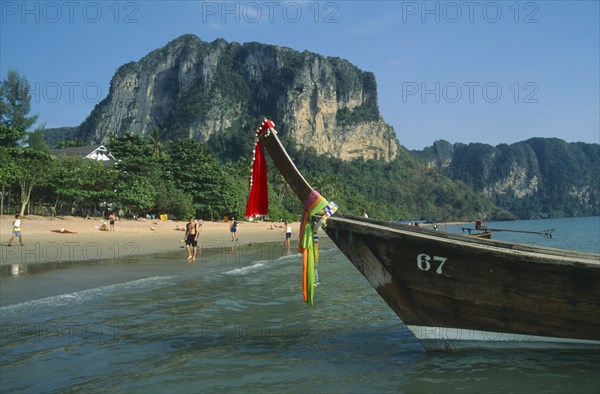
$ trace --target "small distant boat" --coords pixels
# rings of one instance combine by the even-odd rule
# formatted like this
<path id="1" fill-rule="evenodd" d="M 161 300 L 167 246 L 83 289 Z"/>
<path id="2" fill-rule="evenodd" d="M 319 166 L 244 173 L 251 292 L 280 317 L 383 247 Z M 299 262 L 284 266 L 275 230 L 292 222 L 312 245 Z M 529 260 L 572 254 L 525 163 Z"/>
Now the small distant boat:
<path id="1" fill-rule="evenodd" d="M 326 222 L 326 233 L 428 350 L 449 350 L 486 347 L 555 348 L 589 348 L 600 351 L 600 255 L 492 240 L 353 216 L 343 216 L 338 209 Z M 265 119 L 256 135 L 292 189 L 302 202 L 314 191 L 297 169 L 280 142 L 273 123 Z"/>
<path id="2" fill-rule="evenodd" d="M 479 233 L 473 233 L 468 235 L 470 235 L 477 238 L 490 239 L 492 234 L 491 232 L 483 232 Z"/>
<path id="3" fill-rule="evenodd" d="M 473 236 L 478 236 L 482 238 L 491 238 L 491 232 L 510 232 L 515 233 L 530 234 L 539 235 L 549 239 L 551 239 L 552 235 L 555 230 L 554 228 L 538 231 L 517 230 L 513 229 L 500 229 L 484 227 L 468 228 L 462 227 L 461 230 Z M 474 233 L 473 231 L 483 231 L 479 233 Z"/>

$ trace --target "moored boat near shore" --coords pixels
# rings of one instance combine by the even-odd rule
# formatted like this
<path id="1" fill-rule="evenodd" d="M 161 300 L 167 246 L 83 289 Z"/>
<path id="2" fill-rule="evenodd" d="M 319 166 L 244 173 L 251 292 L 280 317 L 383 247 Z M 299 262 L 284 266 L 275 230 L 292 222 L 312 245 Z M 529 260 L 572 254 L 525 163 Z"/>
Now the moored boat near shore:
<path id="1" fill-rule="evenodd" d="M 491 232 L 483 232 L 479 233 L 469 234 L 470 235 L 477 238 L 491 239 Z"/>
<path id="2" fill-rule="evenodd" d="M 504 242 L 352 216 L 344 216 L 338 211 L 327 219 L 325 231 L 328 235 L 428 350 L 451 350 L 463 348 L 498 347 L 549 348 L 554 347 L 600 349 L 600 255 Z M 257 137 L 297 196 L 304 202 L 315 193 L 294 165 L 277 136 L 274 124 L 266 119 L 257 132 Z"/>

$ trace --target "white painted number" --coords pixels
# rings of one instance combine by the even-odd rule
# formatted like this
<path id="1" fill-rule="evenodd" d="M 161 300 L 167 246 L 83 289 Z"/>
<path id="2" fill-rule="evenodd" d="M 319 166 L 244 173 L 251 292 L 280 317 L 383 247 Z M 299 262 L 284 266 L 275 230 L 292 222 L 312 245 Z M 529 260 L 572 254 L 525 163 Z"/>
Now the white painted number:
<path id="1" fill-rule="evenodd" d="M 420 270 L 427 271 L 429 270 L 431 266 L 429 260 L 430 262 L 430 258 L 431 257 L 426 254 L 419 254 L 417 257 L 417 265 Z"/>
<path id="2" fill-rule="evenodd" d="M 441 262 L 436 270 L 436 273 L 441 275 L 442 273 L 442 268 L 447 259 L 448 258 L 438 256 L 434 256 L 434 261 L 436 261 Z"/>
<path id="3" fill-rule="evenodd" d="M 425 271 L 429 271 L 431 268 L 431 257 L 426 254 L 419 254 L 417 257 L 417 266 L 420 270 Z M 440 262 L 435 272 L 441 275 L 443 272 L 442 268 L 447 260 L 447 257 L 433 256 L 433 261 Z"/>

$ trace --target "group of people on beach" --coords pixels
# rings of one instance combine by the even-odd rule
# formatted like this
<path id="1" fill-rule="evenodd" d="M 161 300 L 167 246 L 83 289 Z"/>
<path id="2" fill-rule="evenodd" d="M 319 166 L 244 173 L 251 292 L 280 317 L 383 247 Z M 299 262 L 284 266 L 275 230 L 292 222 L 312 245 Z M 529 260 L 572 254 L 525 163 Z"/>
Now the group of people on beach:
<path id="1" fill-rule="evenodd" d="M 109 215 L 108 219 L 109 221 L 109 225 L 107 225 L 102 219 L 102 224 L 99 229 L 101 231 L 115 231 L 115 222 L 116 216 L 114 212 L 111 212 Z"/>
<path id="2" fill-rule="evenodd" d="M 185 247 L 188 260 L 196 260 L 199 233 L 202 225 L 201 222 L 196 220 L 192 217 L 190 217 L 184 229 L 185 231 Z M 284 245 L 289 252 L 290 247 L 290 240 L 292 236 L 292 226 L 286 220 L 283 227 L 282 234 L 285 233 Z M 237 228 L 240 225 L 234 215 L 229 223 L 231 238 L 231 242 L 238 242 Z M 176 229 L 179 230 L 179 225 Z"/>
<path id="3" fill-rule="evenodd" d="M 190 260 L 195 260 L 196 258 L 198 242 L 199 233 L 201 229 L 202 225 L 201 221 L 197 221 L 192 217 L 190 217 L 185 227 L 185 243 L 186 251 L 188 256 L 187 259 Z M 238 220 L 234 216 L 230 222 L 230 226 L 231 242 L 238 242 L 238 238 L 237 234 Z"/>
<path id="4" fill-rule="evenodd" d="M 21 223 L 22 218 L 20 214 L 15 214 L 15 218 L 12 224 L 13 229 L 12 230 L 11 237 L 8 242 L 8 247 L 12 246 L 13 239 L 18 238 L 20 246 L 24 246 L 22 236 L 22 229 L 21 231 L 22 221 Z M 108 218 L 110 227 L 106 226 L 104 223 L 100 229 L 100 230 L 107 231 L 115 231 L 114 226 L 116 217 L 114 213 L 111 213 Z"/>
<path id="5" fill-rule="evenodd" d="M 185 227 L 185 245 L 189 260 L 195 260 L 197 252 L 198 239 L 200 230 L 202 225 L 201 221 L 197 221 L 191 216 Z M 20 246 L 23 246 L 21 227 L 21 216 L 17 213 L 13 222 L 12 235 L 8 242 L 8 246 L 12 246 L 13 239 L 18 238 Z M 285 221 L 282 233 L 285 233 L 284 245 L 289 251 L 290 247 L 290 241 L 292 234 L 292 226 Z M 231 242 L 238 242 L 237 228 L 239 224 L 237 220 L 234 216 L 230 222 L 230 226 Z M 116 217 L 114 213 L 111 213 L 108 218 L 109 220 L 109 227 L 104 222 L 102 230 L 107 231 L 114 231 L 114 226 Z"/>

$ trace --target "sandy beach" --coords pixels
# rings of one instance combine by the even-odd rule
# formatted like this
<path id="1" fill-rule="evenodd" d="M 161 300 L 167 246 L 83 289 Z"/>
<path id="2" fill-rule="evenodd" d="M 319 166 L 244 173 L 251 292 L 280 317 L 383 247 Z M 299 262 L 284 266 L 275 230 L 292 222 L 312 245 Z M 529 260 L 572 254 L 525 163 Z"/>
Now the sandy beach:
<path id="1" fill-rule="evenodd" d="M 164 221 L 148 219 L 129 220 L 124 218 L 115 222 L 115 231 L 101 231 L 102 224 L 106 222 L 100 218 L 59 217 L 53 218 L 32 215 L 22 218 L 22 228 L 23 246 L 15 238 L 9 247 L 8 242 L 12 234 L 12 223 L 15 216 L 4 215 L 0 217 L 0 265 L 51 263 L 60 263 L 81 261 L 115 259 L 124 259 L 141 255 L 180 251 L 184 257 L 184 231 L 178 230 L 185 228 L 186 222 L 169 220 Z M 275 223 L 258 221 L 252 222 L 240 221 L 237 232 L 239 240 L 238 245 L 268 242 L 283 242 L 285 237 L 282 233 L 283 223 Z M 232 246 L 229 223 L 203 221 L 197 248 L 206 249 Z M 299 223 L 293 223 L 293 239 L 299 235 Z"/>

